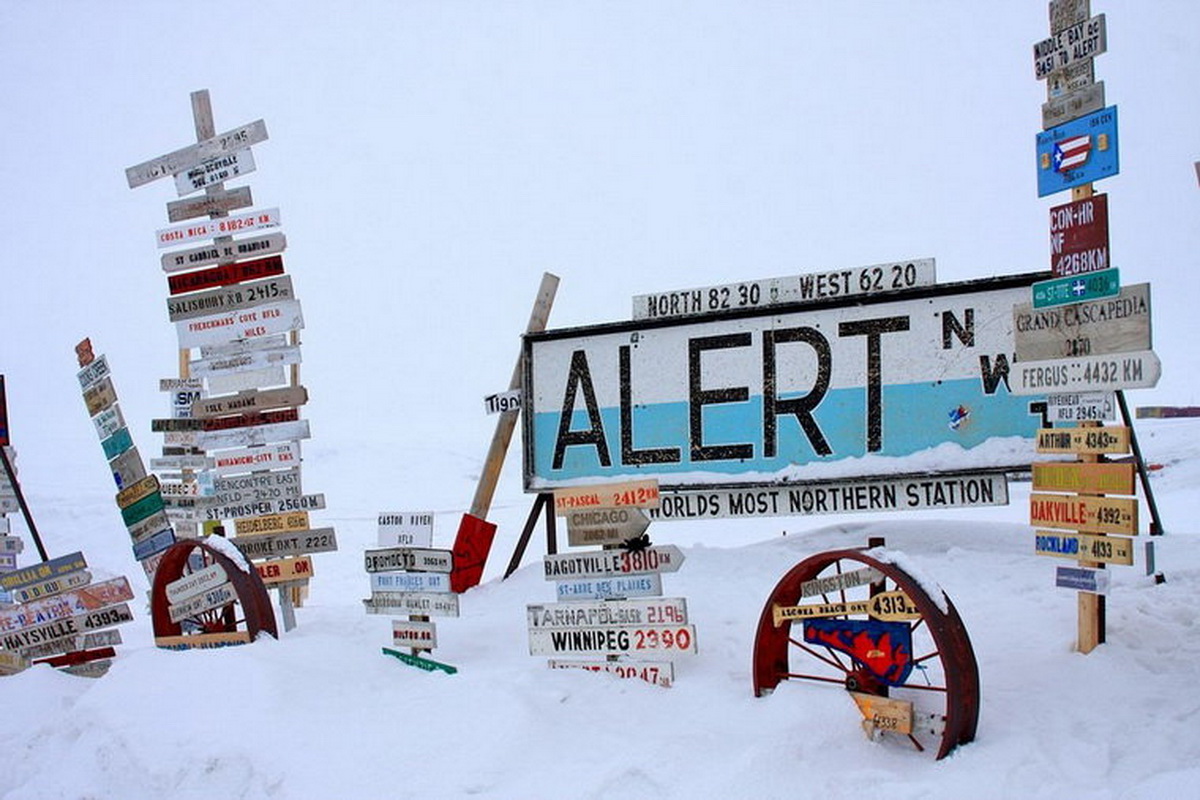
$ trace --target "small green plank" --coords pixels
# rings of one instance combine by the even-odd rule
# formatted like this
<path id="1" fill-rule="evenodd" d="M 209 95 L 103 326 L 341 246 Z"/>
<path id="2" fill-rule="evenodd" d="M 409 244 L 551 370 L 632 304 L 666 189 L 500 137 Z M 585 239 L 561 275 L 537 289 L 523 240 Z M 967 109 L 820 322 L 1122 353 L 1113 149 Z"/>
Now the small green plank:
<path id="1" fill-rule="evenodd" d="M 1103 270 L 1076 276 L 1059 278 L 1032 283 L 1033 308 L 1042 308 L 1094 300 L 1118 295 L 1120 291 L 1119 272 L 1117 268 Z"/>
<path id="2" fill-rule="evenodd" d="M 407 664 L 429 672 L 440 670 L 452 675 L 457 673 L 457 668 L 450 665 L 408 654 L 385 647 L 382 650 L 383 654 L 391 656 Z"/>

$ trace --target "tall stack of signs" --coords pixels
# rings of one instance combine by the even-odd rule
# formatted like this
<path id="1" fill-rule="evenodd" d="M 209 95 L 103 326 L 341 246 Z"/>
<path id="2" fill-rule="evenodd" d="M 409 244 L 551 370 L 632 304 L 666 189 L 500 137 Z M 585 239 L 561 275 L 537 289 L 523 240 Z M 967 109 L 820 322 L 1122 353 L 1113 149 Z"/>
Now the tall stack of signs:
<path id="1" fill-rule="evenodd" d="M 127 579 L 121 576 L 95 583 L 81 551 L 18 568 L 17 557 L 24 549 L 23 541 L 12 534 L 7 514 L 19 507 L 20 488 L 14 472 L 0 469 L 0 649 L 0 674 L 13 674 L 32 664 L 45 663 L 75 675 L 98 677 L 108 670 L 116 653 L 114 646 L 121 643 L 121 635 L 110 627 L 133 619 L 127 602 L 134 597 Z M 0 445 L 5 446 L 5 465 L 10 468 L 16 455 L 8 444 L 7 415 L 4 407 L 3 380 L 0 376 Z M 30 531 L 42 552 L 40 541 L 27 515 Z"/>
<path id="2" fill-rule="evenodd" d="M 1033 45 L 1036 78 L 1047 81 L 1047 101 L 1043 106 L 1043 132 L 1036 136 L 1038 196 L 1042 197 L 1070 189 L 1072 201 L 1050 208 L 1051 279 L 1033 283 L 1031 301 L 1014 306 L 1015 369 L 1011 387 L 1014 394 L 1047 394 L 1050 421 L 1078 423 L 1079 428 L 1039 430 L 1037 444 L 1038 454 L 1076 454 L 1077 463 L 1051 462 L 1034 464 L 1034 492 L 1031 497 L 1031 524 L 1053 529 L 1036 531 L 1037 553 L 1079 559 L 1080 568 L 1058 568 L 1057 585 L 1079 589 L 1079 651 L 1086 653 L 1104 641 L 1103 598 L 1108 576 L 1095 570 L 1109 563 L 1132 564 L 1132 549 L 1127 540 L 1106 534 L 1137 534 L 1137 499 L 1106 496 L 1133 494 L 1133 464 L 1103 464 L 1106 455 L 1129 452 L 1132 430 L 1101 425 L 1116 416 L 1112 392 L 1155 386 L 1162 368 L 1151 346 L 1149 284 L 1122 287 L 1109 253 L 1108 196 L 1094 193 L 1093 182 L 1118 174 L 1117 107 L 1105 105 L 1103 82 L 1094 81 L 1094 58 L 1108 48 L 1105 15 L 1091 16 L 1090 0 L 1053 0 L 1049 5 L 1050 37 Z"/>
<path id="3" fill-rule="evenodd" d="M 556 581 L 558 603 L 527 605 L 527 616 L 530 654 L 553 656 L 547 663 L 552 668 L 608 672 L 623 678 L 637 678 L 668 688 L 674 681 L 673 655 L 696 652 L 695 626 L 688 624 L 686 599 L 662 597 L 662 574 L 679 570 L 684 554 L 675 546 L 650 546 L 644 533 L 649 522 L 641 509 L 658 506 L 659 496 L 657 481 L 639 481 L 554 491 L 555 512 L 567 517 L 569 544 L 604 545 L 599 549 L 544 556 L 545 579 Z M 563 656 L 591 656 L 586 660 L 559 658 Z"/>
<path id="4" fill-rule="evenodd" d="M 75 347 L 80 368 L 77 374 L 87 410 L 92 419 L 117 490 L 116 502 L 130 536 L 134 556 L 141 564 L 148 580 L 152 581 L 163 552 L 175 541 L 174 529 L 166 513 L 157 477 L 148 474 L 121 412 L 106 356 L 94 356 L 90 339 L 84 339 Z"/>
<path id="5" fill-rule="evenodd" d="M 160 263 L 168 276 L 167 314 L 176 327 L 180 351 L 180 379 L 163 382 L 162 388 L 172 393 L 172 418 L 154 421 L 154 429 L 165 434 L 164 456 L 151 462 L 162 478 L 170 514 L 189 536 L 234 532 L 233 544 L 256 563 L 263 580 L 278 589 L 286 628 L 293 626 L 293 603 L 301 598 L 313 569 L 311 554 L 337 550 L 334 528 L 312 528 L 308 512 L 325 508 L 324 495 L 302 492 L 300 441 L 310 437 L 309 423 L 299 415 L 309 396 L 299 382 L 301 307 L 281 258 L 287 241 L 280 231 L 280 209 L 242 210 L 254 204 L 249 187 L 226 190 L 224 183 L 256 169 L 250 147 L 268 138 L 262 119 L 216 135 L 207 92 L 192 95 L 198 143 L 126 169 L 131 189 L 171 174 L 180 199 L 166 204 L 170 226 L 155 233 L 159 248 L 182 246 L 164 253 Z"/>
<path id="6" fill-rule="evenodd" d="M 452 593 L 450 576 L 453 569 L 453 554 L 451 550 L 432 549 L 433 512 L 386 512 L 378 514 L 378 544 L 382 547 L 365 551 L 365 569 L 370 574 L 371 597 L 363 601 L 368 614 L 392 615 L 393 645 L 409 649 L 409 653 L 385 647 L 383 652 L 407 664 L 429 671 L 439 670 L 451 674 L 457 673 L 457 668 L 420 655 L 432 651 L 437 645 L 437 628 L 430 616 L 458 617 L 459 613 L 458 593 Z"/>

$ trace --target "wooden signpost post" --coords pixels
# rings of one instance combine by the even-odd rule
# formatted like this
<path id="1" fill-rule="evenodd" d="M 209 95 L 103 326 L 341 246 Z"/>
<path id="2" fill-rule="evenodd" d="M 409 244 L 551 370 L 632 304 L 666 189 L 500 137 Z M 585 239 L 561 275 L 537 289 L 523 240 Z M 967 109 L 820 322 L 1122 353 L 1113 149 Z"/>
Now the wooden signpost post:
<path id="1" fill-rule="evenodd" d="M 1118 173 L 1117 107 L 1104 107 L 1104 84 L 1094 82 L 1093 58 L 1107 51 L 1105 15 L 1091 16 L 1089 0 L 1053 0 L 1050 5 L 1050 37 L 1033 45 L 1036 78 L 1047 79 L 1047 103 L 1043 108 L 1043 132 L 1036 135 L 1038 193 L 1040 197 L 1071 188 L 1071 202 L 1050 208 L 1051 279 L 1034 284 L 1031 303 L 1014 306 L 1017 366 L 1009 386 L 1015 394 L 1090 393 L 1092 399 L 1061 402 L 1069 411 L 1054 416 L 1078 422 L 1079 428 L 1039 430 L 1036 451 L 1045 454 L 1075 454 L 1078 461 L 1034 463 L 1030 521 L 1037 528 L 1035 550 L 1038 554 L 1079 559 L 1079 569 L 1058 569 L 1055 585 L 1078 589 L 1078 650 L 1086 654 L 1105 640 L 1105 576 L 1096 571 L 1109 563 L 1132 564 L 1133 556 L 1128 537 L 1138 534 L 1138 501 L 1133 495 L 1133 464 L 1105 464 L 1107 456 L 1133 452 L 1151 505 L 1151 534 L 1161 532 L 1123 397 L 1123 389 L 1155 386 L 1162 368 L 1151 348 L 1149 285 L 1122 287 L 1109 253 L 1108 196 L 1094 194 L 1093 182 Z M 1102 427 L 1100 421 L 1114 417 L 1106 392 L 1115 392 L 1126 427 Z"/>
<path id="2" fill-rule="evenodd" d="M 309 423 L 298 416 L 309 395 L 299 382 L 301 306 L 281 256 L 287 245 L 278 208 L 253 209 L 250 187 L 227 188 L 224 182 L 250 174 L 257 168 L 250 147 L 269 138 L 262 119 L 217 134 L 207 90 L 190 96 L 197 142 L 125 170 L 131 189 L 172 174 L 179 199 L 167 203 L 169 226 L 156 231 L 158 248 L 173 248 L 160 259 L 168 280 L 167 315 L 176 328 L 179 346 L 179 402 L 172 406 L 174 422 L 157 420 L 154 428 L 165 436 L 163 458 L 151 461 L 153 469 L 177 471 L 178 487 L 167 502 L 167 513 L 194 536 L 222 530 L 231 519 L 239 535 L 233 542 L 252 559 L 262 579 L 277 588 L 286 631 L 295 626 L 294 607 L 302 601 L 314 565 L 308 554 L 333 551 L 337 546 L 333 528 L 310 528 L 307 512 L 325 508 L 323 494 L 303 494 L 300 481 L 300 441 L 310 437 Z"/>

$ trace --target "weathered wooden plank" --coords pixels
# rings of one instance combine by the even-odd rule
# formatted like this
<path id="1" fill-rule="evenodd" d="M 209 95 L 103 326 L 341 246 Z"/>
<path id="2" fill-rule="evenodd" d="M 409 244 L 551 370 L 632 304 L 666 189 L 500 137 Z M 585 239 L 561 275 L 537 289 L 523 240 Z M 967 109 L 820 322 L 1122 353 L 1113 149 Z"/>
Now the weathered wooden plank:
<path id="1" fill-rule="evenodd" d="M 1130 432 L 1128 428 L 1119 426 L 1100 427 L 1054 428 L 1039 429 L 1036 442 L 1037 452 L 1043 454 L 1124 454 L 1129 452 L 1130 442 Z"/>
<path id="2" fill-rule="evenodd" d="M 231 190 L 216 190 L 199 197 L 167 202 L 168 218 L 170 222 L 179 222 L 203 216 L 227 213 L 253 205 L 252 192 L 248 185 Z"/>
<path id="3" fill-rule="evenodd" d="M 1030 497 L 1030 524 L 1080 531 L 1135 535 L 1138 531 L 1138 502 L 1136 498 L 1046 494 L 1034 492 Z"/>
<path id="4" fill-rule="evenodd" d="M 1086 494 L 1105 494 L 1130 495 L 1135 493 L 1135 468 L 1133 463 L 1039 462 L 1032 464 L 1032 487 L 1035 491 L 1072 492 Z"/>
<path id="5" fill-rule="evenodd" d="M 291 277 L 286 275 L 280 275 L 205 291 L 171 296 L 166 301 L 169 320 L 173 322 L 228 313 L 272 303 L 295 299 Z"/>
<path id="6" fill-rule="evenodd" d="M 127 181 L 131 189 L 163 177 L 183 172 L 224 154 L 241 150 L 266 140 L 268 136 L 264 120 L 260 119 L 136 165 L 126 168 Z"/>
<path id="7" fill-rule="evenodd" d="M 656 508 L 660 503 L 658 484 L 657 480 L 651 479 L 582 487 L 559 488 L 554 490 L 554 505 L 556 513 L 561 516 L 572 510 L 580 509 L 625 507 Z"/>
<path id="8" fill-rule="evenodd" d="M 240 239 L 223 240 L 197 247 L 171 251 L 161 256 L 161 265 L 164 272 L 171 273 L 250 258 L 277 254 L 286 250 L 286 236 L 279 231 Z"/>

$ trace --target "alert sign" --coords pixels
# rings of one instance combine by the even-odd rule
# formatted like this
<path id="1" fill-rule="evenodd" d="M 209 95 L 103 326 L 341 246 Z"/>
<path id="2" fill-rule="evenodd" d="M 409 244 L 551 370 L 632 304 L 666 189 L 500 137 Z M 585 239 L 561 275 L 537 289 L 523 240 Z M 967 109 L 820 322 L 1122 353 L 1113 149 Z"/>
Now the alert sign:
<path id="1" fill-rule="evenodd" d="M 782 306 L 723 317 L 634 321 L 526 335 L 523 416 L 526 490 L 537 491 L 635 479 L 655 479 L 668 489 L 700 484 L 771 485 L 790 481 L 925 472 L 929 461 L 918 457 L 939 448 L 939 471 L 995 470 L 1030 464 L 1039 418 L 1030 413 L 1029 400 L 1011 396 L 1007 386 L 1014 346 L 1012 307 L 1028 300 L 1032 274 L 937 286 L 899 300 L 873 296 L 808 308 Z"/>

